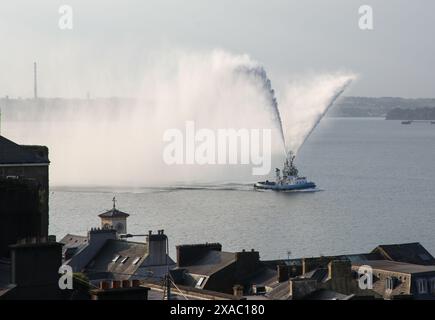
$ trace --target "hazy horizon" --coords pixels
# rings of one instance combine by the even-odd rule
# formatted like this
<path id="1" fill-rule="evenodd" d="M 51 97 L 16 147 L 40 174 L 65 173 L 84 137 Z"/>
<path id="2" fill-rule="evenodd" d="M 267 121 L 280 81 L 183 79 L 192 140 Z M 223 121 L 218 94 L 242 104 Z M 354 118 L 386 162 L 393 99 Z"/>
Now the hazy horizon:
<path id="1" fill-rule="evenodd" d="M 128 0 L 123 2 L 71 0 L 66 3 L 54 0 L 34 1 L 20 0 L 0 3 L 0 34 L 4 48 L 0 57 L 0 96 L 33 97 L 33 62 L 38 61 L 39 97 L 86 97 L 89 91 L 90 97 L 107 97 L 116 96 L 135 97 L 143 84 L 143 76 L 153 71 L 151 66 L 162 58 L 170 60 L 180 52 L 208 52 L 218 49 L 237 55 L 248 55 L 265 67 L 277 92 L 287 82 L 313 75 L 335 72 L 354 72 L 360 77 L 345 94 L 349 96 L 422 98 L 433 97 L 435 44 L 430 40 L 430 31 L 435 29 L 435 20 L 431 17 L 435 4 L 420 0 L 411 2 L 403 0 L 373 0 L 369 3 L 374 9 L 374 31 L 361 31 L 358 26 L 358 8 L 365 3 L 357 0 L 303 1 L 222 1 L 218 2 L 191 0 L 181 3 L 173 0 L 147 1 Z M 58 26 L 60 5 L 69 4 L 73 10 L 73 30 L 61 30 Z"/>

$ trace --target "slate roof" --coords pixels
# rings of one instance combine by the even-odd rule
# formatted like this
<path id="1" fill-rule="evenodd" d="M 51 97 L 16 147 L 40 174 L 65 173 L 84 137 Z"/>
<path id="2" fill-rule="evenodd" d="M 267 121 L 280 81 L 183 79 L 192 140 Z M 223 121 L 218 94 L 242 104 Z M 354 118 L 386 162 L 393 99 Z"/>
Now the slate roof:
<path id="1" fill-rule="evenodd" d="M 387 260 L 374 260 L 363 263 L 359 263 L 353 264 L 353 266 L 368 265 L 375 269 L 408 274 L 412 274 L 431 273 L 429 272 L 435 273 L 435 266 L 428 266 L 412 264 Z"/>
<path id="2" fill-rule="evenodd" d="M 236 253 L 226 252 L 213 250 L 209 250 L 205 255 L 201 256 L 190 265 L 188 266 L 183 266 L 182 269 L 187 269 L 189 273 L 198 275 L 209 276 L 213 274 L 231 264 L 236 261 Z"/>
<path id="3" fill-rule="evenodd" d="M 86 244 L 87 244 L 88 240 L 87 236 L 76 235 L 72 234 L 66 234 L 60 241 L 60 243 L 64 244 L 63 248 L 76 247 Z"/>
<path id="4" fill-rule="evenodd" d="M 435 258 L 419 243 L 406 243 L 403 244 L 380 245 L 373 250 L 372 253 L 377 253 L 383 256 L 383 260 L 384 259 L 400 262 L 404 262 L 408 263 L 424 265 L 435 265 Z"/>
<path id="5" fill-rule="evenodd" d="M 284 282 L 278 283 L 271 291 L 265 294 L 265 298 L 266 297 L 273 300 L 288 300 L 290 297 L 290 286 L 288 280 Z"/>
<path id="6" fill-rule="evenodd" d="M 318 282 L 324 282 L 327 280 L 328 276 L 328 269 L 326 268 L 318 268 L 304 274 L 303 276 L 310 279 L 315 280 Z"/>
<path id="7" fill-rule="evenodd" d="M 119 210 L 115 208 L 113 208 L 101 214 L 99 214 L 99 217 L 127 217 L 130 215 L 126 213 Z"/>
<path id="8" fill-rule="evenodd" d="M 146 243 L 117 240 L 107 240 L 104 245 L 98 253 L 86 267 L 86 271 L 90 279 L 95 279 L 108 278 L 112 277 L 120 280 L 129 279 L 133 276 L 141 265 L 148 252 Z M 115 261 L 113 261 L 116 256 L 120 257 Z M 136 258 L 140 258 L 140 260 L 135 263 Z"/>
<path id="9" fill-rule="evenodd" d="M 324 289 L 319 289 L 321 290 L 317 290 L 310 294 L 304 297 L 303 300 L 348 300 L 354 297 L 354 295 L 346 295 L 339 293 L 335 291 Z"/>
<path id="10" fill-rule="evenodd" d="M 71 234 L 66 234 L 59 242 L 65 245 L 62 248 L 62 252 L 65 258 L 66 257 L 71 257 L 76 253 L 86 246 L 88 245 L 88 237 L 86 236 L 75 235 Z"/>
<path id="11" fill-rule="evenodd" d="M 267 267 L 264 267 L 258 272 L 252 276 L 247 279 L 248 282 L 254 284 L 258 286 L 272 286 L 276 284 L 278 280 L 278 272 L 275 270 L 271 269 Z"/>
<path id="12" fill-rule="evenodd" d="M 40 154 L 34 150 L 32 150 L 32 146 L 25 146 L 19 145 L 9 140 L 2 136 L 0 136 L 0 164 L 48 164 L 49 160 L 44 156 Z"/>

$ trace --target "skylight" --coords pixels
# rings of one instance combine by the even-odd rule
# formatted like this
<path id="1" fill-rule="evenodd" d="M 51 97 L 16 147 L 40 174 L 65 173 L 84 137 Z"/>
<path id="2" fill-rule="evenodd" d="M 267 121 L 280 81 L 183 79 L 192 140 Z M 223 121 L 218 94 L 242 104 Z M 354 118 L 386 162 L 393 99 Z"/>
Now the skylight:
<path id="1" fill-rule="evenodd" d="M 115 256 L 112 260 L 112 262 L 117 262 L 120 257 L 120 255 Z"/>

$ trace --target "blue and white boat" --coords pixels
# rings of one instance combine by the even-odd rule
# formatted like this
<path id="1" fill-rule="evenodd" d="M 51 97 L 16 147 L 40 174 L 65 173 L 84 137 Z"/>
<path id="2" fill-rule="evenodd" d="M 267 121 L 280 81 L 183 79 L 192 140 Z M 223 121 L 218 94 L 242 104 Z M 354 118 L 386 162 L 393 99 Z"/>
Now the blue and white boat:
<path id="1" fill-rule="evenodd" d="M 306 177 L 299 177 L 297 169 L 294 164 L 295 155 L 290 151 L 286 159 L 282 173 L 282 178 L 281 175 L 281 170 L 276 167 L 276 181 L 268 181 L 258 182 L 253 186 L 257 190 L 263 190 L 286 191 L 296 191 L 307 190 L 316 188 L 316 184 L 313 182 L 307 180 Z"/>

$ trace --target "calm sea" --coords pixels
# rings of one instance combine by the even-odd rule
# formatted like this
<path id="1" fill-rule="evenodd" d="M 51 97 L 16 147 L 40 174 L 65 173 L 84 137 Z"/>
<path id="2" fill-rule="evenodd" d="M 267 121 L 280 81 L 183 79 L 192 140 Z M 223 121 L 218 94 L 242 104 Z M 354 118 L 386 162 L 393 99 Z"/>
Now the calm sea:
<path id="1" fill-rule="evenodd" d="M 286 258 L 289 250 L 294 257 L 366 252 L 382 243 L 420 242 L 435 255 L 435 126 L 427 123 L 403 125 L 398 121 L 386 121 L 382 119 L 345 118 L 325 118 L 300 151 L 297 162 L 300 171 L 316 183 L 322 191 L 306 193 L 278 193 L 253 191 L 250 185 L 223 185 L 163 188 L 146 188 L 132 191 L 117 189 L 112 190 L 53 188 L 50 195 L 50 232 L 59 238 L 68 233 L 85 234 L 88 229 L 99 225 L 98 214 L 110 207 L 112 196 L 117 195 L 120 209 L 129 213 L 128 233 L 143 234 L 150 230 L 164 229 L 169 238 L 172 256 L 177 244 L 211 242 L 221 242 L 224 250 L 233 251 L 253 248 L 260 251 L 262 259 Z"/>

